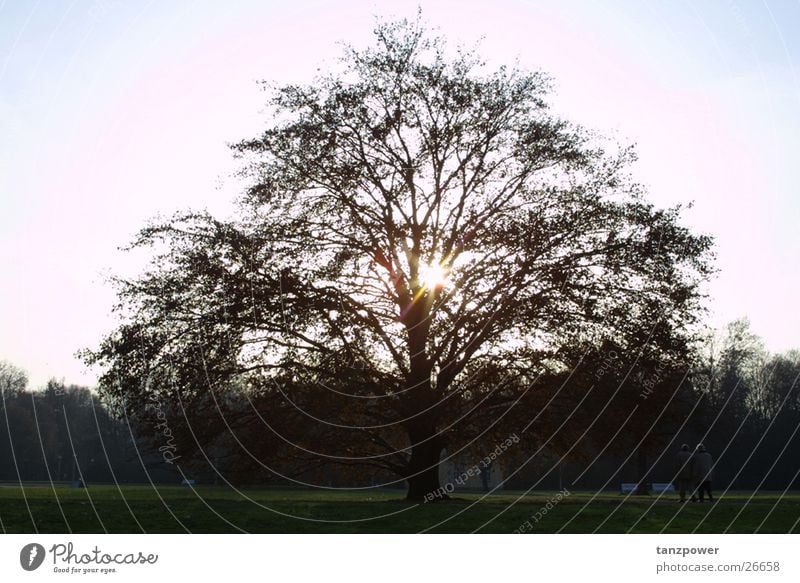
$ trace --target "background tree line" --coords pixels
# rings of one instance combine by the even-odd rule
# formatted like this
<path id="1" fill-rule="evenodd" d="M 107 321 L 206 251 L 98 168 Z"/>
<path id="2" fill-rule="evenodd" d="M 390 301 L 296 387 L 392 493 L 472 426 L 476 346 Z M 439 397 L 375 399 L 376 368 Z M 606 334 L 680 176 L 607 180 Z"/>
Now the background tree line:
<path id="1" fill-rule="evenodd" d="M 69 482 L 76 481 L 113 483 L 114 481 L 144 483 L 150 478 L 156 481 L 174 481 L 174 470 L 169 469 L 156 449 L 149 442 L 153 439 L 135 425 L 130 426 L 122 419 L 116 418 L 89 388 L 51 380 L 43 388 L 30 389 L 24 371 L 9 363 L 0 361 L 0 388 L 2 392 L 2 411 L 0 415 L 0 481 L 21 481 Z"/>
<path id="2" fill-rule="evenodd" d="M 534 458 L 509 481 L 508 488 L 522 488 L 533 482 L 549 487 L 578 478 L 575 487 L 599 488 L 605 486 L 614 489 L 622 482 L 671 482 L 676 454 L 681 445 L 703 443 L 715 458 L 714 479 L 715 488 L 780 490 L 800 488 L 800 390 L 797 385 L 800 378 L 800 352 L 792 350 L 781 353 L 768 353 L 762 340 L 752 332 L 748 319 L 739 319 L 694 344 L 688 361 L 681 371 L 656 362 L 630 364 L 612 363 L 601 353 L 585 366 L 589 380 L 597 380 L 596 372 L 601 371 L 611 387 L 630 384 L 629 403 L 637 403 L 646 409 L 631 417 L 641 421 L 630 423 L 615 435 L 614 423 L 601 429 L 609 435 L 595 442 L 606 444 L 603 452 L 591 445 L 562 457 L 552 450 Z M 589 406 L 596 411 L 605 404 L 602 399 Z"/>
<path id="3" fill-rule="evenodd" d="M 576 481 L 576 488 L 616 490 L 622 481 L 670 482 L 674 454 L 682 443 L 704 443 L 716 458 L 715 488 L 780 490 L 800 487 L 800 391 L 800 352 L 769 353 L 744 318 L 703 339 L 692 351 L 690 367 L 638 358 L 635 364 L 609 346 L 585 355 L 581 364 L 573 370 L 569 382 L 554 378 L 541 384 L 561 387 L 561 397 L 548 414 L 555 419 L 571 419 L 566 424 L 541 424 L 552 436 L 545 447 L 515 446 L 496 461 L 508 488 L 553 488 Z M 0 366 L 3 411 L 0 417 L 0 481 L 69 481 L 139 483 L 154 482 L 179 483 L 181 476 L 176 467 L 163 461 L 165 437 L 152 407 L 150 419 L 120 417 L 89 389 L 52 380 L 42 389 L 30 390 L 23 370 L 4 362 Z M 395 475 L 361 467 L 348 467 L 325 459 L 297 456 L 259 421 L 256 403 L 230 392 L 222 410 L 209 401 L 207 415 L 192 415 L 193 420 L 205 418 L 206 426 L 196 426 L 188 433 L 172 410 L 177 454 L 184 458 L 183 471 L 202 482 L 261 485 L 316 485 L 341 487 L 370 484 L 403 487 Z M 467 462 L 478 458 L 495 443 L 489 438 L 473 443 L 453 458 Z M 629 417 L 620 404 L 611 406 L 616 419 L 596 421 L 599 411 L 615 400 L 639 409 Z M 320 431 L 318 425 L 299 415 L 291 418 L 298 441 L 304 432 Z M 191 434 L 214 436 L 201 444 L 186 437 Z M 514 420 L 518 430 L 526 419 Z M 259 456 L 263 464 L 254 463 L 253 456 Z M 536 398 L 545 400 L 545 391 Z"/>

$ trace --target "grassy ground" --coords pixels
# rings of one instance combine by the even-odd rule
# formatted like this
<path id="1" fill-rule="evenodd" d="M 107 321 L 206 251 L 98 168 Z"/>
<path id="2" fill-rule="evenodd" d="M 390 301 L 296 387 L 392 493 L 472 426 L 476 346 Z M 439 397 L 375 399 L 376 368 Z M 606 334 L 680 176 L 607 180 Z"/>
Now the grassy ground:
<path id="1" fill-rule="evenodd" d="M 785 495 L 762 493 L 750 500 L 750 493 L 730 493 L 713 504 L 678 504 L 673 497 L 626 497 L 621 494 L 574 492 L 559 500 L 555 492 L 538 492 L 524 496 L 522 492 L 507 492 L 482 498 L 474 494 L 457 494 L 458 500 L 422 505 L 404 502 L 400 491 L 353 492 L 252 489 L 237 491 L 218 487 L 124 486 L 93 485 L 86 489 L 74 489 L 63 486 L 37 485 L 0 487 L 0 525 L 6 533 L 90 533 L 185 532 L 208 533 L 246 532 L 269 533 L 412 533 L 419 532 L 460 533 L 468 532 L 511 533 L 520 528 L 533 533 L 659 533 L 722 533 L 777 533 L 800 532 L 800 492 Z"/>

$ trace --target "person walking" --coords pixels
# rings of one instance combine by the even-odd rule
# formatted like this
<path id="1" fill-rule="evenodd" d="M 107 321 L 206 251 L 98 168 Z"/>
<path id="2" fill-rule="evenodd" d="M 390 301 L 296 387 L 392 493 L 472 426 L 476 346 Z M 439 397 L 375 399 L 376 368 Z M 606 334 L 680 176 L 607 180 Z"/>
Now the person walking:
<path id="1" fill-rule="evenodd" d="M 676 456 L 675 465 L 675 480 L 679 495 L 680 502 L 685 502 L 687 490 L 693 491 L 693 486 L 692 461 L 693 457 L 688 444 L 683 444 Z"/>
<path id="2" fill-rule="evenodd" d="M 697 492 L 700 502 L 704 502 L 704 493 L 707 493 L 709 502 L 713 501 L 711 487 L 713 460 L 711 454 L 707 452 L 703 444 L 698 444 L 692 460 L 692 472 L 697 488 Z"/>

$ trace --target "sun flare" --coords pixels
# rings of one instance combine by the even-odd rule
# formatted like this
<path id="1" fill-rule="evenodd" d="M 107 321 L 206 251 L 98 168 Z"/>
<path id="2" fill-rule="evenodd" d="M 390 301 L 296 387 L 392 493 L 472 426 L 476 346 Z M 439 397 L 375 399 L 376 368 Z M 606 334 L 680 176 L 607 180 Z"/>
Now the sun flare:
<path id="1" fill-rule="evenodd" d="M 420 280 L 426 288 L 433 289 L 447 286 L 449 273 L 447 269 L 437 264 L 433 265 L 425 265 L 420 267 Z"/>

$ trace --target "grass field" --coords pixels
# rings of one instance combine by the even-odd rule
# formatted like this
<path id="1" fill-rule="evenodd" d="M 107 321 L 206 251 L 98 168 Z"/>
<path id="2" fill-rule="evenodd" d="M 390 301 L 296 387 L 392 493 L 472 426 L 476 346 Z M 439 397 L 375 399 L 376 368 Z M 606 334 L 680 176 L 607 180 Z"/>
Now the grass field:
<path id="1" fill-rule="evenodd" d="M 800 493 L 762 493 L 750 499 L 751 493 L 729 493 L 714 504 L 678 504 L 673 497 L 627 497 L 612 493 L 573 492 L 559 500 L 556 492 L 538 492 L 524 496 L 521 492 L 505 492 L 482 498 L 477 494 L 457 494 L 457 500 L 423 505 L 404 502 L 401 491 L 363 491 L 357 492 L 251 489 L 236 491 L 222 487 L 134 486 L 93 485 L 83 490 L 63 486 L 37 485 L 21 488 L 17 485 L 0 487 L 0 519 L 3 533 L 141 533 L 237 533 L 408 533 L 425 532 L 448 533 L 511 533 L 518 529 L 536 533 L 661 533 L 779 533 L 800 532 Z"/>

